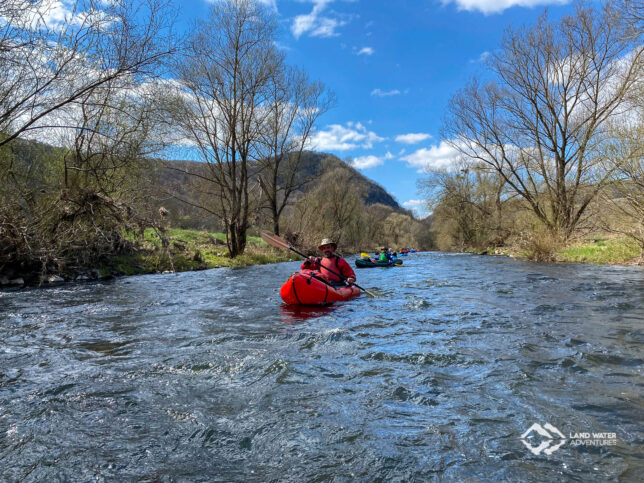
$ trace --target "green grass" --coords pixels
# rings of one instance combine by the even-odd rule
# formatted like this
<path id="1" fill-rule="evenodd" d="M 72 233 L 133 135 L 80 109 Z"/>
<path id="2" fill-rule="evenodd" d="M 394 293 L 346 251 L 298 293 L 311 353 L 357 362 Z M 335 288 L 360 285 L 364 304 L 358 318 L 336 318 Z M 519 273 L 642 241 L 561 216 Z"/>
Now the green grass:
<path id="1" fill-rule="evenodd" d="M 603 235 L 593 235 L 571 243 L 567 246 L 555 249 L 553 261 L 563 263 L 613 264 L 622 264 L 641 263 L 642 251 L 634 241 L 625 237 L 611 237 Z M 501 254 L 521 259 L 532 259 L 534 254 L 516 245 L 511 245 L 499 248 L 490 248 L 489 253 Z"/>
<path id="2" fill-rule="evenodd" d="M 172 240 L 188 243 L 209 243 L 211 238 L 225 243 L 225 233 L 219 233 L 193 230 L 179 229 L 169 229 L 167 232 L 168 237 Z"/>
<path id="3" fill-rule="evenodd" d="M 166 235 L 170 238 L 171 242 L 175 241 L 183 243 L 196 245 L 201 244 L 212 244 L 212 240 L 218 240 L 224 244 L 226 240 L 226 234 L 218 232 L 209 232 L 196 230 L 178 229 L 172 228 L 167 230 Z M 160 247 L 160 240 L 153 229 L 146 229 L 144 235 L 145 239 Z M 252 245 L 269 246 L 259 237 L 247 236 L 247 244 Z"/>
<path id="4" fill-rule="evenodd" d="M 597 238 L 593 240 L 583 241 L 559 250 L 557 257 L 557 261 L 576 263 L 609 264 L 620 264 L 629 262 L 641 256 L 642 254 L 641 249 L 632 240 L 625 238 Z"/>
<path id="5" fill-rule="evenodd" d="M 248 237 L 246 250 L 244 254 L 233 259 L 229 257 L 227 248 L 225 244 L 225 234 L 193 230 L 175 229 L 169 229 L 166 233 L 170 242 L 169 250 L 163 250 L 161 240 L 155 231 L 147 228 L 141 237 L 136 234 L 129 234 L 128 238 L 139 247 L 138 251 L 122 255 L 113 256 L 99 269 L 103 272 L 129 275 L 170 271 L 183 271 L 200 270 L 219 267 L 238 267 L 287 261 L 297 259 L 289 252 L 275 249 L 269 246 L 260 237 Z"/>

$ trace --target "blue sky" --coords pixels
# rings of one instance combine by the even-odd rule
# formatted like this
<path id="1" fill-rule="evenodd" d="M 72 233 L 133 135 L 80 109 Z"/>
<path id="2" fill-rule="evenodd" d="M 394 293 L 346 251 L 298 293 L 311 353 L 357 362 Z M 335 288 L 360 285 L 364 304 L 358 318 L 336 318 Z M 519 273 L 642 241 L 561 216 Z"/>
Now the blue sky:
<path id="1" fill-rule="evenodd" d="M 547 6 L 551 18 L 556 18 L 573 10 L 571 4 L 563 0 L 262 0 L 276 11 L 281 29 L 279 45 L 286 53 L 289 62 L 307 70 L 312 78 L 324 82 L 337 96 L 337 105 L 321 118 L 312 141 L 316 150 L 333 153 L 343 159 L 352 158 L 354 167 L 383 186 L 404 206 L 417 209 L 418 214 L 423 214 L 418 203 L 421 197 L 415 190 L 424 166 L 443 166 L 449 163 L 453 152 L 440 138 L 440 127 L 450 96 L 473 76 L 483 76 L 485 56 L 496 48 L 506 27 L 533 23 Z M 206 16 L 211 0 L 194 0 L 181 3 L 181 23 L 187 27 L 195 18 Z"/>

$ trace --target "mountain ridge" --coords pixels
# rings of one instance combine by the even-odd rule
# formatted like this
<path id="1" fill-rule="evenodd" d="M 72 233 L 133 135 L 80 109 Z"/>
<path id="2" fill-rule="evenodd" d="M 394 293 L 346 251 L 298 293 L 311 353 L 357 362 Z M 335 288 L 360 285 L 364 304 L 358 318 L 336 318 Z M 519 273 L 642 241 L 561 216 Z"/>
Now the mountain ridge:
<path id="1" fill-rule="evenodd" d="M 361 173 L 341 159 L 330 153 L 311 151 L 304 151 L 298 169 L 298 180 L 309 179 L 308 183 L 303 186 L 301 192 L 306 193 L 316 185 L 316 179 L 321 178 L 324 174 L 337 168 L 345 169 L 351 173 L 352 181 L 356 184 L 356 188 L 361 192 L 363 201 L 366 205 L 381 204 L 389 207 L 398 212 L 412 215 L 410 211 L 400 206 L 393 196 L 387 192 L 385 188 Z M 171 187 L 184 195 L 190 194 L 181 189 L 189 186 L 190 175 L 180 171 L 194 171 L 203 166 L 203 162 L 177 159 L 173 160 L 149 159 L 151 170 L 157 174 L 155 180 L 161 187 L 167 189 Z M 167 173 L 174 173 L 174 177 L 169 177 Z M 158 171 L 165 167 L 168 172 Z M 177 169 L 172 169 L 174 164 Z"/>
<path id="2" fill-rule="evenodd" d="M 189 201 L 194 201 L 196 194 L 191 191 L 193 178 L 188 172 L 194 172 L 204 165 L 202 162 L 185 160 L 166 160 L 158 158 L 145 158 L 144 163 L 144 175 L 148 181 L 148 188 L 160 194 L 154 205 L 171 205 L 178 218 L 192 219 L 191 225 L 202 225 L 196 220 L 210 217 L 203 212 L 200 213 L 198 208 L 171 198 L 170 193 Z M 381 204 L 389 207 L 396 212 L 412 215 L 410 211 L 402 208 L 391 194 L 383 187 L 363 174 L 335 155 L 330 153 L 313 151 L 303 151 L 297 176 L 301 180 L 311 180 L 301 188 L 300 193 L 305 193 L 312 189 L 324 174 L 339 167 L 350 172 L 352 180 L 366 205 Z M 14 144 L 14 156 L 22 162 L 44 170 L 49 161 L 35 161 L 40 157 L 44 156 L 51 161 L 65 154 L 64 148 L 38 141 L 21 139 Z"/>

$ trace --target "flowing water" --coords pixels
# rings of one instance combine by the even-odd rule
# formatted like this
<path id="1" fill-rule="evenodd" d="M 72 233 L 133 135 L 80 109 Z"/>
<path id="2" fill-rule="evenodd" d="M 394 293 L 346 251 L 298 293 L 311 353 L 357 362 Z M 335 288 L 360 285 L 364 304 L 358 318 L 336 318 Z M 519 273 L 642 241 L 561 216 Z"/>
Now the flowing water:
<path id="1" fill-rule="evenodd" d="M 351 481 L 464 481 L 641 481 L 644 471 L 643 408 L 644 272 L 637 268 L 530 264 L 505 258 L 433 253 L 406 256 L 404 268 L 358 270 L 359 283 L 384 295 L 376 299 L 362 297 L 326 308 L 295 310 L 281 305 L 279 286 L 299 264 L 289 263 L 247 268 L 123 278 L 112 281 L 0 293 L 0 481 Z M 600 442 L 587 443 L 583 433 L 607 433 Z M 536 422 L 547 434 L 536 431 L 520 438 Z"/>

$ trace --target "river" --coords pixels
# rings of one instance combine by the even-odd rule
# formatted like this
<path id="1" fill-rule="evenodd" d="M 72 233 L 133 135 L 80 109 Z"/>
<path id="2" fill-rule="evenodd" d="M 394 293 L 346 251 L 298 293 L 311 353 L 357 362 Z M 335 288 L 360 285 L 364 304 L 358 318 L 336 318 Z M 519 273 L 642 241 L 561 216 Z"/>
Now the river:
<path id="1" fill-rule="evenodd" d="M 640 268 L 533 264 L 506 258 L 456 254 L 424 253 L 407 256 L 403 268 L 359 270 L 359 283 L 384 295 L 377 299 L 362 297 L 326 308 L 295 311 L 280 304 L 279 286 L 298 267 L 297 263 L 122 278 L 116 280 L 0 293 L 0 481 L 350 481 L 494 480 L 499 481 L 640 481 L 644 471 L 643 411 L 644 407 L 644 272 Z M 534 423 L 540 427 L 525 435 Z"/>

